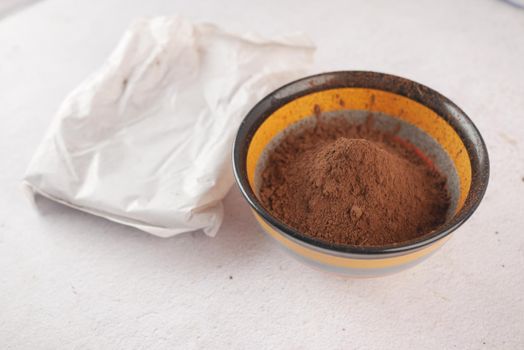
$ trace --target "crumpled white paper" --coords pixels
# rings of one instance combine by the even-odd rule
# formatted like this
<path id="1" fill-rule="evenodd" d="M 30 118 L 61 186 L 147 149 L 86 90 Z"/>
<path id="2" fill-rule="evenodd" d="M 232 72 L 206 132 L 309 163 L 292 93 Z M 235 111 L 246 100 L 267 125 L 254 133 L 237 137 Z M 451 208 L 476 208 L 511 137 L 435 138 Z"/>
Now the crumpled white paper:
<path id="1" fill-rule="evenodd" d="M 215 236 L 223 217 L 222 200 L 233 183 L 231 164 L 231 147 L 239 123 L 256 102 L 277 87 L 302 75 L 312 62 L 314 49 L 308 38 L 302 35 L 289 36 L 273 40 L 266 40 L 253 35 L 234 35 L 209 24 L 194 24 L 179 17 L 161 17 L 138 21 L 130 27 L 103 67 L 71 93 L 62 104 L 29 166 L 23 182 L 32 195 L 39 194 L 72 207 L 164 237 L 201 229 L 208 235 Z"/>

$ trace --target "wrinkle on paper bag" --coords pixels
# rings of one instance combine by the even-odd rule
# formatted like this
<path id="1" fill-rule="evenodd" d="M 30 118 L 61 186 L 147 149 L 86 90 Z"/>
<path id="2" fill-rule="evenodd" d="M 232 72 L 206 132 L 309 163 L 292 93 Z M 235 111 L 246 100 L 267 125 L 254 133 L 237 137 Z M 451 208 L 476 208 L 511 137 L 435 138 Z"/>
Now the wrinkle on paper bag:
<path id="1" fill-rule="evenodd" d="M 222 222 L 223 212 L 221 201 L 233 184 L 230 155 L 234 135 L 243 117 L 256 102 L 276 88 L 302 75 L 312 62 L 314 49 L 307 37 L 297 35 L 274 40 L 267 40 L 251 35 L 237 36 L 208 24 L 195 24 L 178 17 L 164 17 L 138 21 L 130 27 L 103 67 L 71 93 L 62 104 L 31 162 L 23 182 L 30 191 L 75 208 L 164 237 L 201 229 L 208 235 L 214 236 Z"/>

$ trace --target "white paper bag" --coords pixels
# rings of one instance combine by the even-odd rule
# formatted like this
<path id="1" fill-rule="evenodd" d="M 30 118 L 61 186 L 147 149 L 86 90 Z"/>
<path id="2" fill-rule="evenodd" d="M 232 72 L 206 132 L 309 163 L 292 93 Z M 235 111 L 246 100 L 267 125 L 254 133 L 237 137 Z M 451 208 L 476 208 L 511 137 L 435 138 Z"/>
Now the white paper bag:
<path id="1" fill-rule="evenodd" d="M 296 35 L 268 41 L 252 35 L 234 35 L 208 24 L 195 24 L 178 17 L 163 17 L 139 21 L 132 25 L 102 68 L 85 81 L 66 98 L 53 120 L 26 173 L 24 183 L 32 194 L 39 194 L 72 207 L 164 237 L 200 229 L 211 236 L 216 234 L 223 218 L 221 201 L 234 182 L 230 163 L 232 142 L 239 123 L 254 104 L 275 88 L 304 74 L 313 59 L 314 48 L 306 36 Z"/>

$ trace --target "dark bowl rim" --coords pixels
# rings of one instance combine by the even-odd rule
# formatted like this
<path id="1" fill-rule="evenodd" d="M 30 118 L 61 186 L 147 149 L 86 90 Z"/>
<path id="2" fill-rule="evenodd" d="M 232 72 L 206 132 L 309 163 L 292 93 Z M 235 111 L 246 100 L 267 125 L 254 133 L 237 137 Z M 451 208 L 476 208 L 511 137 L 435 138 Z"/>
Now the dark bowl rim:
<path id="1" fill-rule="evenodd" d="M 489 159 L 486 146 L 478 129 L 467 115 L 453 102 L 433 89 L 419 83 L 394 75 L 369 71 L 332 71 L 308 76 L 291 82 L 271 92 L 256 104 L 248 113 L 240 125 L 234 141 L 232 156 L 234 176 L 242 194 L 249 204 L 263 219 L 289 238 L 295 239 L 313 247 L 335 252 L 362 255 L 381 255 L 418 250 L 447 236 L 469 219 L 480 203 L 486 191 L 489 180 Z M 269 213 L 257 199 L 249 184 L 247 177 L 246 162 L 247 150 L 254 134 L 260 125 L 277 109 L 295 99 L 315 92 L 340 88 L 355 87 L 381 90 L 403 96 L 420 103 L 431 109 L 450 124 L 460 137 L 466 148 L 470 157 L 472 173 L 470 189 L 463 207 L 454 218 L 437 229 L 416 239 L 398 244 L 384 246 L 364 247 L 349 245 L 332 244 L 303 234 L 280 221 Z"/>

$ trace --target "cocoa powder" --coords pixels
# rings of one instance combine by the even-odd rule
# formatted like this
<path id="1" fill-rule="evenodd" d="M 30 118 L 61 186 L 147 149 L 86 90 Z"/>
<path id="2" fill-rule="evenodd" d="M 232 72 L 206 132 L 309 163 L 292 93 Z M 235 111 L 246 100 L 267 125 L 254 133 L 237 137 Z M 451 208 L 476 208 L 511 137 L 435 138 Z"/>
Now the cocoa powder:
<path id="1" fill-rule="evenodd" d="M 269 155 L 267 164 L 261 173 L 260 199 L 265 207 L 276 217 L 288 225 L 305 234 L 330 243 L 364 246 L 379 246 L 403 242 L 420 236 L 433 230 L 444 222 L 450 202 L 446 187 L 446 180 L 435 168 L 428 165 L 414 147 L 407 147 L 407 142 L 401 142 L 394 136 L 374 129 L 371 122 L 356 126 L 343 118 L 331 118 L 324 120 L 320 118 L 320 111 L 315 110 L 317 121 L 314 127 L 305 127 L 286 135 Z"/>

